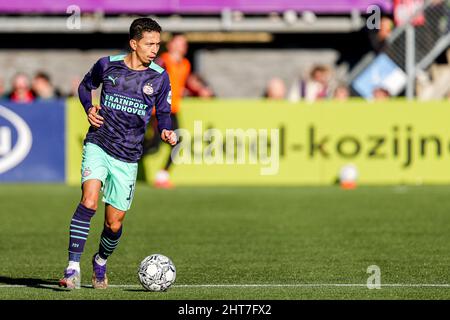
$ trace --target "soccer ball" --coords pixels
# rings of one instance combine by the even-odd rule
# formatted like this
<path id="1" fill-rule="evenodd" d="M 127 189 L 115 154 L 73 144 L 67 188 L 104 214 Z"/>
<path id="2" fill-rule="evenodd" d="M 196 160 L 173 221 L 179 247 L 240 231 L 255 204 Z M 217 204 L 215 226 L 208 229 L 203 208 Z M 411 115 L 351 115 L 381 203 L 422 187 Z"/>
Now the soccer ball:
<path id="1" fill-rule="evenodd" d="M 152 254 L 144 259 L 140 264 L 138 271 L 139 280 L 142 285 L 146 290 L 153 291 L 165 291 L 175 282 L 176 276 L 176 270 L 175 266 L 171 260 L 167 257 L 163 255 L 159 254 Z"/>

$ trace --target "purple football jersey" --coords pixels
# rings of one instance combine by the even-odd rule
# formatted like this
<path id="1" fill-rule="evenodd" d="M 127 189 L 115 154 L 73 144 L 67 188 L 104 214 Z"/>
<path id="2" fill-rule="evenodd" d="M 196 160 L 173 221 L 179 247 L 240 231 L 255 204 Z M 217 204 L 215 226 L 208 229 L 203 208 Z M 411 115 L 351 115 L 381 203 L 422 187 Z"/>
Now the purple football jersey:
<path id="1" fill-rule="evenodd" d="M 86 136 L 85 143 L 90 142 L 99 146 L 107 153 L 117 159 L 127 162 L 136 162 L 141 158 L 143 151 L 143 141 L 145 132 L 152 113 L 153 105 L 156 109 L 156 115 L 160 132 L 164 129 L 171 130 L 171 88 L 168 74 L 163 68 L 152 62 L 147 70 L 132 70 L 124 62 L 125 54 L 100 58 L 85 76 L 79 87 L 79 98 L 86 111 L 92 106 L 92 100 L 91 91 L 102 85 L 99 115 L 104 118 L 103 124 L 98 128 L 91 126 Z"/>

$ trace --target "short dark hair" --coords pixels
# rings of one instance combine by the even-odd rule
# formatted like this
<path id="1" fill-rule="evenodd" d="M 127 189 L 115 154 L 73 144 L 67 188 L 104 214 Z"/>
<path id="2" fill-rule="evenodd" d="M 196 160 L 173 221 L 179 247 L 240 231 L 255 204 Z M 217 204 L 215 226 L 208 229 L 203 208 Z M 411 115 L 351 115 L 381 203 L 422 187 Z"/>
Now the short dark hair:
<path id="1" fill-rule="evenodd" d="M 140 40 L 143 36 L 143 32 L 156 32 L 161 33 L 162 29 L 160 25 L 154 20 L 150 18 L 138 18 L 133 21 L 130 27 L 129 34 L 130 41 L 131 39 Z"/>
<path id="2" fill-rule="evenodd" d="M 318 72 L 324 72 L 328 71 L 328 68 L 326 66 L 322 65 L 315 65 L 312 69 L 310 73 L 311 76 L 313 76 Z"/>
<path id="3" fill-rule="evenodd" d="M 46 72 L 40 71 L 36 73 L 34 77 L 36 79 L 41 78 L 47 81 L 48 82 L 50 82 L 50 77 Z"/>

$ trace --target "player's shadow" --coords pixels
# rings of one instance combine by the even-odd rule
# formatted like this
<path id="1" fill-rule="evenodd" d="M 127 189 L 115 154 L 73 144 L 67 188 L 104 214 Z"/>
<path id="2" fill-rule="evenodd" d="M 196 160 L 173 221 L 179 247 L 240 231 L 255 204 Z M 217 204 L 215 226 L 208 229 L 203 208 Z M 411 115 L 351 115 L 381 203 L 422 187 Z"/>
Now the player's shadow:
<path id="1" fill-rule="evenodd" d="M 148 292 L 148 290 L 142 289 L 125 289 L 122 291 L 133 292 Z"/>
<path id="2" fill-rule="evenodd" d="M 33 288 L 45 289 L 49 290 L 58 291 L 66 291 L 66 289 L 58 288 L 58 281 L 49 279 L 26 278 L 16 278 L 10 277 L 0 276 L 0 286 L 10 285 L 11 286 L 23 286 Z"/>

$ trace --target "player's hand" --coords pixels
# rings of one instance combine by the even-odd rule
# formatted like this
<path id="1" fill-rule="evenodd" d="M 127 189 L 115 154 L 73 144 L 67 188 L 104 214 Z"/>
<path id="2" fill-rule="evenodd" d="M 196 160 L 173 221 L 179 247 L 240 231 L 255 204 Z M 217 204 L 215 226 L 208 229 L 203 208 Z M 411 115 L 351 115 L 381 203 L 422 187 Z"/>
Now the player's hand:
<path id="1" fill-rule="evenodd" d="M 88 120 L 91 125 L 95 127 L 99 128 L 103 123 L 104 118 L 99 115 L 98 114 L 98 113 L 101 108 L 100 106 L 96 105 L 95 105 L 88 109 Z"/>
<path id="2" fill-rule="evenodd" d="M 169 130 L 163 129 L 161 133 L 161 138 L 163 141 L 168 143 L 173 146 L 174 145 L 177 143 L 177 136 L 175 132 L 171 130 Z"/>

